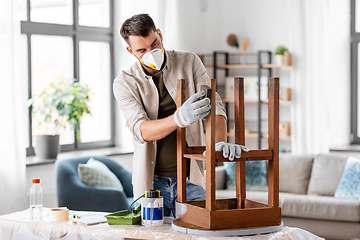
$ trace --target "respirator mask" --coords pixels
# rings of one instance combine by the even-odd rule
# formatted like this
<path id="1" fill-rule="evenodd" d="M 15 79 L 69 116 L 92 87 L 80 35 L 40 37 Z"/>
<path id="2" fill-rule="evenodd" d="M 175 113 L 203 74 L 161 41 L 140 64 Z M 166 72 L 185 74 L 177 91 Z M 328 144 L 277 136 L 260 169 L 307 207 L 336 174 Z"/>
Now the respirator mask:
<path id="1" fill-rule="evenodd" d="M 139 58 L 135 55 L 138 60 L 144 65 L 152 69 L 156 70 L 160 70 L 162 65 L 164 61 L 164 52 L 165 52 L 163 47 L 154 49 L 151 51 L 144 54 L 142 58 Z"/>

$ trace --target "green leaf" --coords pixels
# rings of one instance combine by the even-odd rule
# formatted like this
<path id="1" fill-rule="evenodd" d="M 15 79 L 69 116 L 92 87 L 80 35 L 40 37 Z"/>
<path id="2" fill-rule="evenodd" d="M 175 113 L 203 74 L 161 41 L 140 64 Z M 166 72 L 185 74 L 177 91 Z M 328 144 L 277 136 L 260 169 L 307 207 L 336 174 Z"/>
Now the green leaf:
<path id="1" fill-rule="evenodd" d="M 283 46 L 278 46 L 275 51 L 275 54 L 278 55 L 284 55 L 284 52 L 289 50 L 285 47 Z"/>
<path id="2" fill-rule="evenodd" d="M 40 94 L 29 99 L 27 103 L 29 107 L 32 106 L 32 114 L 37 114 L 44 119 L 44 123 L 53 123 L 61 127 L 65 127 L 65 120 L 70 124 L 71 129 L 77 129 L 79 133 L 81 118 L 86 114 L 90 114 L 90 110 L 88 104 L 91 99 L 89 96 L 91 93 L 90 89 L 87 85 L 80 82 L 72 82 L 64 79 L 62 75 L 59 78 L 49 84 Z M 39 126 L 41 123 L 39 120 Z M 58 118 L 54 116 L 59 116 Z"/>
<path id="3" fill-rule="evenodd" d="M 51 116 L 50 115 L 46 115 L 44 121 L 45 122 L 50 122 L 51 120 Z"/>
<path id="4" fill-rule="evenodd" d="M 31 107 L 33 103 L 33 99 L 31 98 L 29 99 L 28 99 L 27 103 L 28 107 Z"/>
<path id="5" fill-rule="evenodd" d="M 81 143 L 81 139 L 79 131 L 76 131 L 76 137 Z"/>

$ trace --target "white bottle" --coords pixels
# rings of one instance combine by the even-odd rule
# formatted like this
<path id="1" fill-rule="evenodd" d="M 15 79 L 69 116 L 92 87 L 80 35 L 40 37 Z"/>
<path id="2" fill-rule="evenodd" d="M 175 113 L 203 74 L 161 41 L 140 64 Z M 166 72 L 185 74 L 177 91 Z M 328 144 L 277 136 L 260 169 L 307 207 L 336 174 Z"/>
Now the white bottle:
<path id="1" fill-rule="evenodd" d="M 33 181 L 33 184 L 30 190 L 30 219 L 33 220 L 41 220 L 42 218 L 43 197 L 43 191 L 41 186 L 40 185 L 40 179 L 38 178 L 33 178 L 32 183 Z"/>

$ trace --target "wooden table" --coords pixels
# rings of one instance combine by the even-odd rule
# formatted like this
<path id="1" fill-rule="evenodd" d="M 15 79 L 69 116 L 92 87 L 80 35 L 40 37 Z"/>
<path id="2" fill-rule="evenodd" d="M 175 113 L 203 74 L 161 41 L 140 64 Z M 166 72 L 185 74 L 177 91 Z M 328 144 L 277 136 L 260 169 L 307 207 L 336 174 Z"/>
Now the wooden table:
<path id="1" fill-rule="evenodd" d="M 79 239 L 84 240 L 97 239 L 101 240 L 108 239 L 175 239 L 185 239 L 194 240 L 199 239 L 203 240 L 207 239 L 216 240 L 225 239 L 220 237 L 206 237 L 186 234 L 177 232 L 171 228 L 171 224 L 174 219 L 170 218 L 165 218 L 165 225 L 154 227 L 145 227 L 138 225 L 134 226 L 110 225 L 103 223 L 91 226 L 76 224 L 71 221 L 72 220 L 53 223 L 49 222 L 47 214 L 50 208 L 43 208 L 43 221 L 31 221 L 29 218 L 29 209 L 22 211 L 0 216 L 0 240 L 8 240 L 55 239 Z M 297 228 L 284 227 L 282 231 L 274 233 L 268 234 L 245 237 L 231 237 L 231 239 L 246 240 L 252 240 L 256 239 L 263 240 L 274 239 L 285 240 L 318 240 L 322 239 L 304 230 Z M 75 214 L 81 215 L 88 214 L 99 215 L 104 216 L 106 213 L 90 212 L 70 211 L 70 215 Z"/>

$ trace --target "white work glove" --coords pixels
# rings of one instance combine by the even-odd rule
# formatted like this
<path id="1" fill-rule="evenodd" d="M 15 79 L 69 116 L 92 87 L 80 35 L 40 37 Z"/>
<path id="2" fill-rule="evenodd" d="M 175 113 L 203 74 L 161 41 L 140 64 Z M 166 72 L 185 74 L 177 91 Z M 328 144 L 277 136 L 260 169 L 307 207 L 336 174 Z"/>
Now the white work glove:
<path id="1" fill-rule="evenodd" d="M 231 143 L 219 142 L 215 144 L 215 151 L 221 151 L 223 152 L 223 156 L 224 158 L 228 158 L 231 161 L 235 160 L 234 159 L 234 155 L 236 158 L 240 158 L 241 156 L 241 152 L 242 150 L 246 152 L 250 151 L 249 150 L 248 148 L 242 145 L 232 144 L 234 143 Z M 204 151 L 203 155 L 206 156 L 206 151 Z"/>
<path id="2" fill-rule="evenodd" d="M 175 123 L 180 127 L 184 127 L 188 126 L 201 119 L 207 116 L 210 112 L 211 107 L 210 103 L 210 99 L 208 98 L 200 99 L 205 95 L 204 91 L 200 91 L 191 96 L 184 102 L 182 106 L 175 111 L 174 116 Z"/>

